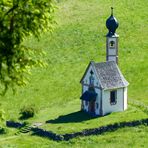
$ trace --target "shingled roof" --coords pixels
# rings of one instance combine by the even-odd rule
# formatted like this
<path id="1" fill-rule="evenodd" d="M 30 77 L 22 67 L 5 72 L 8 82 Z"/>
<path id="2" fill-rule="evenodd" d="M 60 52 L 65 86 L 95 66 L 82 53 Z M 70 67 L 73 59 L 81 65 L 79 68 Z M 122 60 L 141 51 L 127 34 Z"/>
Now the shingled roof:
<path id="1" fill-rule="evenodd" d="M 116 63 L 114 61 L 110 61 L 98 63 L 96 63 L 92 61 L 89 65 L 92 64 L 93 68 L 95 68 L 95 70 L 97 74 L 97 76 L 101 84 L 101 88 L 106 89 L 111 89 L 120 88 L 128 86 L 129 83 L 126 80 L 122 74 Z M 83 79 L 85 75 L 84 75 L 82 79 Z"/>

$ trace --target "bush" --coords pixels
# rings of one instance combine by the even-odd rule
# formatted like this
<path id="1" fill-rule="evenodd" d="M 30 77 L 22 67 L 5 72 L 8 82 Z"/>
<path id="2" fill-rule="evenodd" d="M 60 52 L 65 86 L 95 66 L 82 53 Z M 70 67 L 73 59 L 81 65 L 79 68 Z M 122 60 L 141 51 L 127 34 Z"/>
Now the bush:
<path id="1" fill-rule="evenodd" d="M 20 111 L 21 116 L 20 119 L 27 119 L 34 116 L 36 112 L 35 106 L 33 105 L 29 105 L 31 106 L 24 106 Z"/>
<path id="2" fill-rule="evenodd" d="M 6 129 L 2 127 L 0 127 L 0 134 L 5 134 L 6 133 Z"/>

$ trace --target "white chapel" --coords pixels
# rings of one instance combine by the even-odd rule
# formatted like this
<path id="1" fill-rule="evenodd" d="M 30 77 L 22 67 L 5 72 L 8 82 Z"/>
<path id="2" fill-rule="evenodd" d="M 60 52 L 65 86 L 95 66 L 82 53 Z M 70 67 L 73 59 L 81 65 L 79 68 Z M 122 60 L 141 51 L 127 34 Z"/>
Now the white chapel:
<path id="1" fill-rule="evenodd" d="M 118 66 L 118 37 L 119 37 L 116 33 L 116 28 L 117 30 L 119 24 L 118 23 L 117 19 L 113 16 L 113 8 L 111 8 L 111 16 L 107 19 L 106 23 L 106 27 L 107 27 L 109 31 L 107 35 L 106 36 L 106 62 L 97 63 L 93 61 L 90 61 L 80 82 L 82 86 L 82 94 L 80 98 L 81 100 L 81 110 L 87 112 L 93 116 L 103 116 L 112 112 L 123 111 L 127 109 L 127 87 L 129 84 L 124 77 L 120 70 Z"/>

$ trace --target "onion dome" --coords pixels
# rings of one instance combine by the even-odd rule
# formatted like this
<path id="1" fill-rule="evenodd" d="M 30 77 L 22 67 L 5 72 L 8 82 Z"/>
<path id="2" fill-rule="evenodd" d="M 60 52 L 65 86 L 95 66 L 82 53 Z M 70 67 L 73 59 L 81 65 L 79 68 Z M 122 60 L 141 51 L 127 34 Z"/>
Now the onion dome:
<path id="1" fill-rule="evenodd" d="M 107 27 L 109 31 L 107 35 L 108 36 L 112 36 L 117 34 L 115 34 L 117 27 L 118 29 L 119 24 L 117 20 L 113 15 L 113 7 L 111 7 L 111 15 L 106 21 L 106 27 Z"/>

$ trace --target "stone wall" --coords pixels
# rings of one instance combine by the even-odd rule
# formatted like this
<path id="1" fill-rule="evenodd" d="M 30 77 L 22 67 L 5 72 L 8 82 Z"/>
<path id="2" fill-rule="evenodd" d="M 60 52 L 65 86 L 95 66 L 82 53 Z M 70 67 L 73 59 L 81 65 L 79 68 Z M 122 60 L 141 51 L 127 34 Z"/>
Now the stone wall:
<path id="1" fill-rule="evenodd" d="M 57 134 L 52 132 L 53 131 L 47 131 L 43 129 L 39 128 L 34 128 L 32 129 L 33 133 L 33 135 L 37 135 L 43 137 L 44 137 L 57 141 L 67 141 L 73 138 L 77 137 L 84 136 L 99 135 L 103 133 L 108 132 L 114 131 L 120 128 L 129 127 L 133 127 L 141 125 L 146 125 L 147 127 L 148 123 L 148 118 L 146 119 L 138 120 L 127 122 L 121 122 L 107 125 L 92 129 L 86 129 L 80 132 L 77 132 L 68 134 L 60 135 Z"/>

